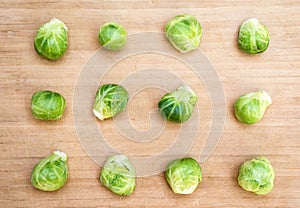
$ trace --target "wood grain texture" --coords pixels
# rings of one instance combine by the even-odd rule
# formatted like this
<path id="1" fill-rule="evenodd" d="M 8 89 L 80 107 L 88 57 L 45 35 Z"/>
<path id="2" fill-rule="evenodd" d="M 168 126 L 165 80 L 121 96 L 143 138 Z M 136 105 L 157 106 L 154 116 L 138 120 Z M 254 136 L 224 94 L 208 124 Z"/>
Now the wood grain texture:
<path id="1" fill-rule="evenodd" d="M 197 0 L 181 1 L 177 0 L 165 1 L 156 0 L 128 1 L 117 0 L 111 1 L 72 1 L 0 0 L 0 7 L 0 152 L 0 207 L 160 207 L 219 207 L 230 208 L 234 207 L 293 208 L 300 207 L 300 38 L 300 0 L 239 1 L 227 0 L 221 1 Z M 161 32 L 167 20 L 179 13 L 189 13 L 195 15 L 203 26 L 203 35 L 200 47 L 213 64 L 220 78 L 225 92 L 227 115 L 224 131 L 219 144 L 211 157 L 201 165 L 203 169 L 203 181 L 194 194 L 187 196 L 174 195 L 171 191 L 165 181 L 162 173 L 148 177 L 138 178 L 136 191 L 127 198 L 117 197 L 100 185 L 98 178 L 101 167 L 94 163 L 81 146 L 74 127 L 72 112 L 72 99 L 78 76 L 87 60 L 99 47 L 97 40 L 97 31 L 100 25 L 107 21 L 116 21 L 123 24 L 129 34 L 141 32 Z M 47 193 L 36 190 L 30 184 L 31 170 L 38 161 L 57 149 L 68 152 L 70 176 L 67 185 L 57 192 Z M 258 155 L 267 156 L 274 166 L 276 173 L 275 187 L 272 193 L 266 196 L 258 196 L 244 191 L 237 184 L 238 169 L 242 162 Z M 34 52 L 33 40 L 38 26 L 55 16 L 64 21 L 69 29 L 69 47 L 64 57 L 55 63 L 41 58 Z M 273 104 L 267 111 L 262 121 L 253 126 L 243 125 L 237 122 L 232 113 L 232 105 L 236 98 L 244 93 L 264 88 L 272 96 Z M 254 16 L 269 28 L 271 40 L 268 50 L 263 54 L 251 56 L 238 51 L 236 42 L 238 27 L 243 21 Z M 30 111 L 30 101 L 32 93 L 41 89 L 49 89 L 63 93 L 67 101 L 67 109 L 62 120 L 55 122 L 40 122 L 33 118 Z M 144 129 L 148 127 L 147 113 L 136 114 L 133 109 L 131 117 L 135 119 L 133 123 L 137 128 Z M 209 123 L 204 121 L 199 137 L 188 154 L 197 158 L 203 144 L 201 135 Z M 115 140 L 111 141 L 119 150 L 128 151 L 132 154 L 142 154 L 140 148 L 128 145 L 121 145 Z M 149 111 L 155 104 L 155 100 L 146 99 L 148 94 L 144 94 L 144 103 Z M 203 112 L 207 113 L 207 98 L 203 93 L 203 102 L 199 101 L 198 106 L 203 106 Z M 145 150 L 145 154 L 156 154 L 156 144 Z M 124 74 L 128 65 L 140 65 L 134 60 L 128 60 L 124 68 Z M 191 82 L 195 81 L 193 76 L 185 75 Z M 163 149 L 167 144 L 162 142 Z"/>

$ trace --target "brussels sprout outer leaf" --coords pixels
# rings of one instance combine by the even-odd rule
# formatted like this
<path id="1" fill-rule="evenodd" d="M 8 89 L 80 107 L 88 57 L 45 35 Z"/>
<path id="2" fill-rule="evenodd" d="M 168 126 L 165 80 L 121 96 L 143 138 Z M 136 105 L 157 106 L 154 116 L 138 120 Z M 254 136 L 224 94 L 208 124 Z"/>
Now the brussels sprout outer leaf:
<path id="1" fill-rule="evenodd" d="M 176 16 L 167 23 L 165 27 L 165 34 L 167 38 L 176 49 L 183 53 L 184 53 L 197 49 L 199 45 L 201 39 L 202 33 L 202 28 L 200 24 L 194 16 L 186 14 L 182 14 L 184 15 L 178 15 Z"/>
<path id="2" fill-rule="evenodd" d="M 236 118 L 242 123 L 253 124 L 261 120 L 268 106 L 272 104 L 272 102 L 271 98 L 267 93 L 263 91 L 258 91 L 260 92 L 255 92 L 249 93 L 238 98 L 234 105 L 234 110 Z"/>
<path id="3" fill-rule="evenodd" d="M 238 45 L 241 50 L 247 53 L 254 54 L 261 53 L 265 51 L 268 47 L 270 38 L 269 39 L 269 34 L 267 29 L 265 26 L 261 25 L 257 19 L 253 18 L 251 18 L 243 23 L 240 27 L 238 41 Z"/>
<path id="4" fill-rule="evenodd" d="M 128 159 L 125 155 L 116 155 L 108 158 L 103 167 L 100 174 L 100 182 L 106 187 L 114 193 L 118 195 L 125 196 L 130 195 L 134 190 L 136 186 L 135 183 L 135 170 L 134 168 Z"/>
<path id="5" fill-rule="evenodd" d="M 259 195 L 262 195 L 267 194 L 272 191 L 274 185 L 275 173 L 273 168 L 270 162 L 264 157 L 258 157 L 251 160 L 244 162 L 241 167 L 239 172 L 238 181 L 239 185 L 244 189 L 248 191 L 253 192 Z"/>
<path id="6" fill-rule="evenodd" d="M 68 175 L 67 159 L 67 155 L 63 152 L 55 151 L 53 154 L 45 158 L 38 163 L 34 168 L 32 172 L 31 181 L 32 185 L 36 188 L 43 191 L 54 191 L 60 189 L 66 183 Z"/>
<path id="7" fill-rule="evenodd" d="M 127 40 L 127 34 L 125 29 L 122 25 L 112 22 L 108 22 L 100 27 L 98 34 L 98 39 L 100 44 L 105 48 L 111 50 L 118 50 L 122 49 L 125 45 Z"/>
<path id="8" fill-rule="evenodd" d="M 60 58 L 65 52 L 67 48 L 68 44 L 68 29 L 66 25 L 61 21 L 55 18 L 52 19 L 52 20 L 42 25 L 37 32 L 34 41 L 34 47 L 38 54 L 48 59 L 52 60 L 56 60 Z"/>
<path id="9" fill-rule="evenodd" d="M 126 106 L 128 101 L 128 93 L 125 88 L 119 85 L 115 84 L 105 84 L 100 87 L 97 92 L 96 95 L 93 112 L 94 114 L 98 119 L 102 120 L 113 117 L 125 109 Z"/>
<path id="10" fill-rule="evenodd" d="M 179 123 L 181 123 L 189 119 L 193 113 L 194 107 L 197 101 L 197 97 L 194 92 L 190 87 L 186 86 L 181 86 L 176 90 L 170 93 L 165 94 L 161 99 L 158 104 L 161 113 L 167 120 L 172 121 Z"/>
<path id="11" fill-rule="evenodd" d="M 60 119 L 63 115 L 65 109 L 66 103 L 65 99 L 63 96 L 56 92 L 48 91 L 39 91 L 35 93 L 34 93 L 31 100 L 31 107 L 33 116 L 38 119 L 45 120 L 56 120 Z"/>
<path id="12" fill-rule="evenodd" d="M 202 171 L 200 166 L 197 161 L 191 158 L 181 158 L 183 159 L 178 159 L 174 160 L 168 164 L 165 174 L 166 179 L 169 185 L 173 191 L 174 193 L 183 194 L 190 194 L 194 192 L 198 186 L 202 179 Z"/>

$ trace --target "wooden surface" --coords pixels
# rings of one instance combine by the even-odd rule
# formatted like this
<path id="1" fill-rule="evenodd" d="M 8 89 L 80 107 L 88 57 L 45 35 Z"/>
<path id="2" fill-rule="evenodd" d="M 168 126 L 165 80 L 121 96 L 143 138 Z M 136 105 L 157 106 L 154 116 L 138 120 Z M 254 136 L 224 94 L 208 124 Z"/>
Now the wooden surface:
<path id="1" fill-rule="evenodd" d="M 166 207 L 261 207 L 266 208 L 277 207 L 283 208 L 300 206 L 300 77 L 300 12 L 300 4 L 299 0 L 237 1 L 228 0 L 222 1 L 179 1 L 175 0 L 169 1 L 80 1 L 34 1 L 0 0 L 0 114 L 0 207 Z M 186 196 L 173 194 L 166 183 L 162 173 L 137 179 L 137 188 L 131 196 L 124 198 L 116 196 L 101 186 L 98 179 L 100 167 L 90 158 L 81 146 L 74 127 L 72 112 L 72 99 L 78 76 L 87 60 L 99 47 L 96 34 L 99 26 L 106 21 L 116 21 L 124 25 L 129 34 L 152 31 L 161 32 L 167 20 L 179 13 L 189 13 L 195 15 L 203 26 L 203 35 L 200 47 L 213 64 L 222 82 L 226 98 L 227 117 L 224 131 L 219 144 L 211 157 L 201 165 L 203 169 L 203 181 L 194 194 Z M 64 151 L 69 155 L 69 181 L 61 190 L 51 193 L 42 192 L 33 188 L 30 183 L 31 170 L 38 161 L 57 149 Z M 272 193 L 266 196 L 257 196 L 241 189 L 237 183 L 238 168 L 243 161 L 259 155 L 267 156 L 274 166 L 276 173 L 275 187 Z M 55 63 L 41 58 L 34 52 L 33 41 L 37 27 L 55 16 L 64 21 L 69 29 L 69 47 L 64 57 Z M 232 113 L 232 105 L 236 98 L 244 93 L 264 88 L 273 98 L 273 104 L 267 111 L 262 121 L 252 126 L 243 125 L 237 122 Z M 271 39 L 269 49 L 263 54 L 250 56 L 240 52 L 237 48 L 236 42 L 238 27 L 245 19 L 255 17 L 268 27 Z M 50 89 L 62 93 L 67 101 L 67 109 L 62 120 L 55 122 L 41 122 L 34 119 L 30 111 L 30 101 L 32 93 L 41 89 Z M 156 154 L 155 144 L 142 150 L 134 146 L 122 145 L 115 140 L 111 142 L 118 150 L 138 155 L 145 154 Z M 139 129 L 147 129 L 149 124 L 147 113 L 136 113 L 133 103 L 133 123 Z M 202 130 L 188 155 L 198 158 L 203 141 L 200 139 L 205 136 L 207 122 L 203 122 Z M 154 107 L 156 100 L 143 100 L 149 111 Z M 203 100 L 199 100 L 198 106 L 209 106 L 209 100 L 203 95 Z M 125 71 L 127 64 L 139 66 L 138 60 L 129 60 L 123 64 Z M 146 99 L 149 91 L 139 94 Z M 168 148 L 168 143 L 163 143 L 162 148 Z M 186 76 L 193 83 L 193 76 Z M 151 58 L 145 62 L 150 63 Z"/>

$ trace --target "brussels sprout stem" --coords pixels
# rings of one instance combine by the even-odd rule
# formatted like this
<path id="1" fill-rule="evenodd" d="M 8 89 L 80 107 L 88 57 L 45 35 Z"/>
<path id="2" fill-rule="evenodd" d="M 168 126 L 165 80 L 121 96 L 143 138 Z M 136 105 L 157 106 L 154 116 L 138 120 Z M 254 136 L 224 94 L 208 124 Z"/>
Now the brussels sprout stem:
<path id="1" fill-rule="evenodd" d="M 63 161 L 67 161 L 67 156 L 64 152 L 58 151 L 54 151 L 54 154 L 61 158 Z"/>
<path id="2" fill-rule="evenodd" d="M 100 120 L 103 121 L 104 119 L 104 118 L 103 114 L 99 112 L 94 109 L 93 108 L 93 112 L 96 117 Z"/>
<path id="3" fill-rule="evenodd" d="M 188 102 L 190 98 L 190 95 L 195 96 L 196 96 L 194 92 L 189 86 L 185 85 L 180 87 L 179 86 L 178 90 L 175 91 L 173 95 L 174 95 L 174 96 L 177 100 L 179 102 Z"/>

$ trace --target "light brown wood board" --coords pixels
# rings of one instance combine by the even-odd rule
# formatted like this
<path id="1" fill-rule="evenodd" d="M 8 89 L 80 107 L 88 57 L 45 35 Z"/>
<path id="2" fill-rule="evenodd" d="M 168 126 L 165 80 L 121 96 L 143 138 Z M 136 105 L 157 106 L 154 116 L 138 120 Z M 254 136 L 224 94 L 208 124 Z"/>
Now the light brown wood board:
<path id="1" fill-rule="evenodd" d="M 0 114 L 0 207 L 166 207 L 246 207 L 283 208 L 300 206 L 300 81 L 300 1 L 283 0 L 251 1 L 193 1 L 159 1 L 155 0 L 129 1 L 33 1 L 0 0 Z M 98 178 L 101 167 L 91 159 L 82 147 L 76 132 L 73 118 L 72 105 L 74 92 L 80 72 L 89 59 L 100 46 L 97 40 L 97 32 L 100 25 L 108 21 L 116 21 L 124 25 L 129 35 L 144 32 L 152 32 L 161 33 L 167 21 L 174 16 L 183 13 L 193 14 L 202 23 L 203 31 L 200 49 L 208 58 L 214 67 L 221 81 L 226 99 L 226 121 L 220 141 L 212 155 L 201 164 L 203 171 L 203 181 L 194 193 L 186 196 L 173 194 L 165 181 L 163 173 L 137 178 L 137 187 L 133 194 L 127 198 L 114 195 L 101 185 Z M 111 70 L 111 77 L 107 81 L 119 81 L 130 72 L 153 66 L 175 71 L 194 87 L 199 99 L 197 105 L 200 110 L 201 121 L 198 134 L 188 155 L 198 159 L 209 129 L 209 125 L 211 107 L 208 95 L 202 82 L 195 76 L 175 61 L 157 54 L 143 56 L 134 56 L 116 65 Z M 68 182 L 61 190 L 51 193 L 42 192 L 33 188 L 30 183 L 31 170 L 38 161 L 58 148 L 68 154 L 69 176 Z M 237 181 L 238 170 L 243 161 L 261 155 L 268 157 L 276 171 L 275 186 L 273 192 L 265 196 L 259 196 L 245 191 L 238 186 Z M 69 48 L 61 60 L 52 62 L 39 57 L 34 50 L 33 41 L 36 31 L 40 25 L 50 20 L 54 16 L 65 22 L 69 29 Z M 242 94 L 264 88 L 272 96 L 273 102 L 260 122 L 251 126 L 238 123 L 232 112 L 233 102 Z M 268 27 L 271 41 L 268 49 L 265 53 L 253 56 L 240 52 L 237 46 L 237 37 L 239 25 L 247 19 L 255 16 Z M 66 112 L 62 120 L 55 122 L 42 122 L 33 118 L 30 111 L 30 101 L 33 93 L 41 88 L 60 92 L 67 100 Z M 150 155 L 157 154 L 170 146 L 171 138 L 161 140 L 145 145 L 131 143 L 114 131 L 113 122 L 108 120 L 103 127 L 109 142 L 118 151 L 136 155 Z M 150 127 L 149 114 L 164 91 L 152 89 L 139 92 L 129 105 L 131 121 L 137 129 L 145 130 Z M 98 122 L 101 130 L 102 124 Z"/>

